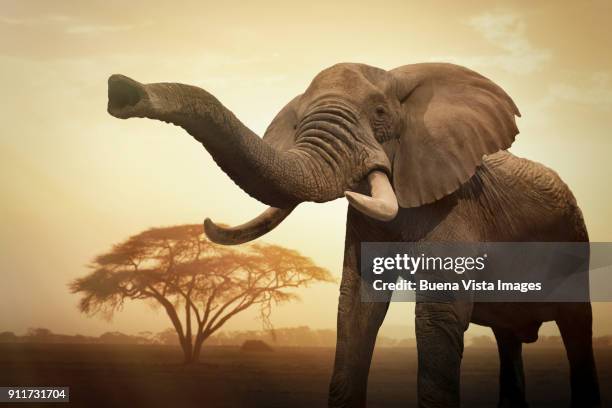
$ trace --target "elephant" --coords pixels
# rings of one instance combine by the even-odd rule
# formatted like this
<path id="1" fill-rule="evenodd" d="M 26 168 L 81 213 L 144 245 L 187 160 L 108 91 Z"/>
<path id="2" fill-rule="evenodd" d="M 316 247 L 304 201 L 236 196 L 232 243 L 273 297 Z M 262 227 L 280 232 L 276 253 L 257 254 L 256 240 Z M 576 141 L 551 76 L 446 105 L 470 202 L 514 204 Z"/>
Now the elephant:
<path id="1" fill-rule="evenodd" d="M 276 115 L 261 138 L 249 129 L 212 95 L 198 87 L 175 83 L 142 84 L 123 75 L 112 75 L 108 81 L 108 112 L 116 118 L 150 118 L 178 125 L 202 144 L 217 164 L 246 193 L 270 207 L 243 225 L 230 227 L 205 219 L 204 230 L 213 242 L 230 245 L 254 240 L 276 227 L 302 202 L 325 202 L 344 197 L 348 200 L 344 258 L 337 316 L 337 344 L 328 400 L 329 407 L 366 407 L 368 374 L 378 330 L 388 309 L 389 302 L 364 302 L 359 298 L 361 242 L 589 242 L 583 216 L 570 189 L 554 171 L 538 163 L 518 157 L 508 151 L 519 132 L 515 121 L 520 112 L 506 92 L 492 81 L 468 68 L 448 63 L 418 63 L 387 70 L 359 63 L 339 63 L 318 73 L 304 92 L 294 98 Z M 541 322 L 555 321 L 559 327 L 570 364 L 571 402 L 572 407 L 593 407 L 601 405 L 592 344 L 592 315 L 590 302 L 560 303 L 482 303 L 463 300 L 444 302 L 416 302 L 415 323 L 418 358 L 417 396 L 419 407 L 456 407 L 460 405 L 460 368 L 464 346 L 464 333 L 470 322 L 493 328 L 500 360 L 499 385 L 499 407 L 527 407 L 521 351 L 522 343 L 536 341 Z"/>

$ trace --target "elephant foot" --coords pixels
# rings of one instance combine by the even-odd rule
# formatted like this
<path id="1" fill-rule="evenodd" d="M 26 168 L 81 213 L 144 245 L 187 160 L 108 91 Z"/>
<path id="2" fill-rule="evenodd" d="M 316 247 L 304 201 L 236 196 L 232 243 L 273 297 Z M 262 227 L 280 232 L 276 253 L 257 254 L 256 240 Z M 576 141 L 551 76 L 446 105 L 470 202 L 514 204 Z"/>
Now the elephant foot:
<path id="1" fill-rule="evenodd" d="M 575 401 L 573 400 L 570 406 L 572 408 L 600 408 L 602 407 L 601 403 L 599 399 L 595 401 L 591 399 L 588 399 L 580 401 Z"/>
<path id="2" fill-rule="evenodd" d="M 328 403 L 328 408 L 365 408 L 366 404 L 366 388 L 367 380 L 363 382 L 363 386 L 359 387 L 351 386 L 351 380 L 342 374 L 335 373 L 332 377 L 332 379 L 329 390 Z"/>
<path id="3" fill-rule="evenodd" d="M 521 401 L 514 400 L 508 399 L 501 399 L 498 404 L 498 408 L 528 408 L 529 406 L 527 402 L 523 400 Z"/>

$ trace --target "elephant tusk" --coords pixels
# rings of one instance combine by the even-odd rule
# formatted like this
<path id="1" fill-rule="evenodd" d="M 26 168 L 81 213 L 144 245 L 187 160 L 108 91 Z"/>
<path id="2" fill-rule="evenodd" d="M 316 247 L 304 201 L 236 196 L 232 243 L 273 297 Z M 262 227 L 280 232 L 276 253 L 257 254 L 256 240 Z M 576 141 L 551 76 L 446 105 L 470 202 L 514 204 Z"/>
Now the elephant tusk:
<path id="1" fill-rule="evenodd" d="M 349 191 L 345 191 L 345 196 L 351 205 L 361 212 L 370 217 L 380 221 L 391 221 L 396 217 L 399 209 L 397 199 L 392 187 L 386 174 L 380 171 L 372 171 L 368 176 L 368 180 L 371 192 L 371 197 L 360 193 Z"/>
<path id="2" fill-rule="evenodd" d="M 222 226 L 214 223 L 210 218 L 206 218 L 204 222 L 204 229 L 206 234 L 210 240 L 218 244 L 229 245 L 235 245 L 248 242 L 260 237 L 273 229 L 281 223 L 293 210 L 295 206 L 285 209 L 270 207 L 258 216 L 251 220 L 241 225 L 233 227 Z"/>

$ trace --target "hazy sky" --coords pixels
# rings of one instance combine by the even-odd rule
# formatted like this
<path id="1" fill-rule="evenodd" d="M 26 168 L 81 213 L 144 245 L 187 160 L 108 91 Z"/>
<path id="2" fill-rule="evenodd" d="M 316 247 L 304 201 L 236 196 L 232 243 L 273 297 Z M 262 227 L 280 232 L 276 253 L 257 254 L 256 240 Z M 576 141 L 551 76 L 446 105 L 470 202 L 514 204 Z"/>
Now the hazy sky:
<path id="1" fill-rule="evenodd" d="M 215 95 L 245 123 L 260 134 L 277 111 L 294 96 L 303 91 L 319 70 L 338 62 L 361 62 L 389 69 L 405 64 L 426 61 L 447 61 L 469 66 L 498 83 L 512 96 L 523 115 L 513 153 L 547 164 L 558 171 L 575 193 L 594 241 L 612 241 L 612 176 L 610 132 L 612 121 L 612 38 L 609 28 L 610 2 L 455 2 L 391 1 L 367 2 L 253 2 L 217 1 L 170 2 L 106 1 L 0 1 L 0 184 L 3 188 L 0 203 L 0 329 L 22 333 L 29 327 L 47 327 L 56 332 L 98 334 L 112 329 L 132 333 L 144 330 L 160 330 L 171 326 L 162 311 L 153 311 L 145 304 L 129 304 L 111 322 L 87 318 L 76 311 L 77 297 L 68 293 L 67 282 L 86 273 L 86 262 L 115 243 L 148 227 L 200 222 L 206 217 L 232 224 L 247 220 L 265 207 L 239 190 L 216 166 L 206 151 L 179 128 L 145 119 L 117 120 L 106 113 L 106 80 L 112 73 L 122 73 L 143 82 L 181 82 L 201 86 Z M 339 277 L 342 255 L 346 201 L 337 200 L 328 204 L 304 204 L 264 240 L 301 250 Z M 326 284 L 301 291 L 303 302 L 275 309 L 272 318 L 277 326 L 309 325 L 316 328 L 335 326 L 338 285 Z M 412 305 L 394 303 L 386 323 L 413 326 Z M 229 329 L 261 328 L 253 313 L 245 313 L 227 325 Z M 595 311 L 596 334 L 612 333 L 605 305 Z"/>

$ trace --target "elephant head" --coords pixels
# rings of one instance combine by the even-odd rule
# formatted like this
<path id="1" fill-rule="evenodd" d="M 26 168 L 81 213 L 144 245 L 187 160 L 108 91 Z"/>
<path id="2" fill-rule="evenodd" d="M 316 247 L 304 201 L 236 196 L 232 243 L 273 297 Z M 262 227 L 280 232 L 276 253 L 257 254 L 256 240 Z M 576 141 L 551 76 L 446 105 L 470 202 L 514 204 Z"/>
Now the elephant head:
<path id="1" fill-rule="evenodd" d="M 468 69 L 450 64 L 420 64 L 408 65 L 389 71 L 361 64 L 341 63 L 324 70 L 315 77 L 307 89 L 287 104 L 272 121 L 262 139 L 253 133 L 214 97 L 202 89 L 186 85 L 169 83 L 141 84 L 124 76 L 114 75 L 109 78 L 108 113 L 120 118 L 143 117 L 161 120 L 180 126 L 204 145 L 218 165 L 247 193 L 272 207 L 244 225 L 231 228 L 219 226 L 207 218 L 204 229 L 211 240 L 225 244 L 237 244 L 257 238 L 274 228 L 302 201 L 324 202 L 345 196 L 356 209 L 382 222 L 395 218 L 399 207 L 409 208 L 431 203 L 455 191 L 474 174 L 484 155 L 508 148 L 518 132 L 514 117 L 520 115 L 513 101 L 502 89 L 486 78 Z M 363 192 L 362 185 L 369 185 L 369 196 Z"/>

